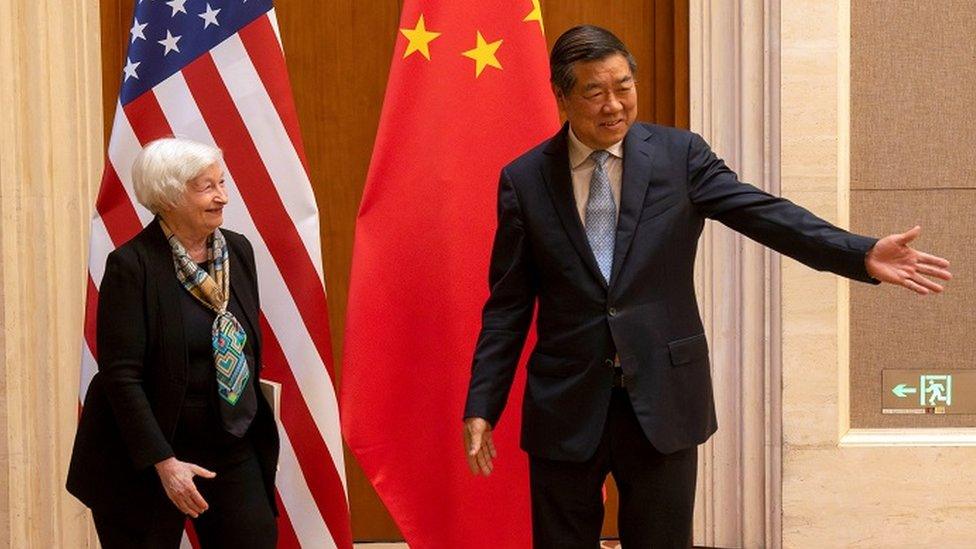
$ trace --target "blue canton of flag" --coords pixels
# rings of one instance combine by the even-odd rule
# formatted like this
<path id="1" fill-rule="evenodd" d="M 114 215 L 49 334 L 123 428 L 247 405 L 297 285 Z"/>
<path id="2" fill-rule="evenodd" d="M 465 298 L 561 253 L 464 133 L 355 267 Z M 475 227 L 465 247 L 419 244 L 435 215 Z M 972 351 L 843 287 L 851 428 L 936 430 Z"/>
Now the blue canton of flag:
<path id="1" fill-rule="evenodd" d="M 177 72 L 201 55 L 207 52 L 254 20 L 273 8 L 271 0 L 139 0 L 135 10 L 133 24 L 129 32 L 130 38 L 120 95 L 121 104 L 125 105 Z"/>

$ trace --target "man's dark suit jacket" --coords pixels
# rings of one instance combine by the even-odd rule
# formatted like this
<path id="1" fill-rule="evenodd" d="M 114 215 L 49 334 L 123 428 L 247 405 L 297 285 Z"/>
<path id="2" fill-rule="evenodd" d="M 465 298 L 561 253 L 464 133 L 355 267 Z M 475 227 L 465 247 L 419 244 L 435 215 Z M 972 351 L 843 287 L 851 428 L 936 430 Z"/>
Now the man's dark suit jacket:
<path id="1" fill-rule="evenodd" d="M 96 512 L 119 517 L 135 525 L 149 523 L 156 505 L 171 505 L 162 488 L 153 464 L 174 455 L 171 447 L 187 384 L 187 351 L 182 318 L 180 292 L 186 291 L 176 278 L 171 249 L 157 220 L 108 256 L 98 302 L 97 335 L 98 373 L 94 376 L 86 396 L 67 477 L 67 490 Z M 254 369 L 250 379 L 258 397 L 258 409 L 248 432 L 257 454 L 271 508 L 275 509 L 274 487 L 279 441 L 273 414 L 258 385 L 261 351 L 257 278 L 252 247 L 243 235 L 221 228 L 228 247 L 231 266 L 231 294 L 245 314 L 240 320 L 248 335 L 245 352 Z"/>
<path id="2" fill-rule="evenodd" d="M 592 455 L 600 441 L 611 395 L 613 358 L 618 355 L 631 402 L 646 436 L 660 452 L 669 453 L 702 443 L 717 429 L 707 345 L 694 290 L 693 271 L 698 239 L 708 217 L 811 267 L 870 283 L 864 256 L 877 240 L 841 230 L 788 201 L 741 182 L 697 134 L 672 128 L 636 123 L 624 139 L 622 187 L 610 284 L 604 282 L 589 246 L 574 199 L 568 155 L 567 128 L 502 169 L 498 202 L 499 220 L 490 262 L 490 294 L 483 311 L 483 324 L 475 352 L 464 417 L 482 417 L 495 426 L 503 410 L 537 302 L 537 340 L 530 357 L 523 406 L 521 446 L 534 457 L 581 462 Z"/>

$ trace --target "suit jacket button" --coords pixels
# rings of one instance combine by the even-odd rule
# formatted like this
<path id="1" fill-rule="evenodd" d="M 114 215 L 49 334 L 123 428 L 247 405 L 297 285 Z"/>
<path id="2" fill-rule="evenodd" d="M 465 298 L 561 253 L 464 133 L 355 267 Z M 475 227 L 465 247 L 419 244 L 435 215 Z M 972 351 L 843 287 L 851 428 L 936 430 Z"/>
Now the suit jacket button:
<path id="1" fill-rule="evenodd" d="M 616 308 L 612 307 L 610 307 L 608 311 L 609 316 L 614 317 L 616 316 L 617 312 Z"/>

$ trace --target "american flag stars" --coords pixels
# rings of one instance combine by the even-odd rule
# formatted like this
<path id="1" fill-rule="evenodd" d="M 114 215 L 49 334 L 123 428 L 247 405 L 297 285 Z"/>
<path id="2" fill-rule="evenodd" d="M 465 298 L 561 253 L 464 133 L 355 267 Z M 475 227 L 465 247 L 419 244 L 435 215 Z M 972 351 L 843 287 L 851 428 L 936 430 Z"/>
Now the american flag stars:
<path id="1" fill-rule="evenodd" d="M 222 9 L 213 10 L 208 2 L 206 5 L 206 11 L 197 15 L 204 20 L 204 29 L 208 28 L 212 24 L 218 26 L 217 16 Z"/>
<path id="2" fill-rule="evenodd" d="M 166 30 L 167 37 L 164 39 L 157 42 L 165 47 L 164 57 L 172 51 L 180 52 L 177 43 L 183 37 L 178 35 L 174 37 L 168 29 Z"/>
<path id="3" fill-rule="evenodd" d="M 136 39 L 146 40 L 145 36 L 144 31 L 148 24 L 149 23 L 142 23 L 140 24 L 137 18 L 134 18 L 134 22 L 132 27 L 130 30 L 131 39 L 131 43 L 134 43 Z"/>
<path id="4" fill-rule="evenodd" d="M 186 14 L 185 4 L 188 0 L 171 0 L 165 3 L 172 8 L 172 12 L 171 17 L 175 17 L 177 13 L 182 13 Z"/>
<path id="5" fill-rule="evenodd" d="M 133 79 L 140 80 L 138 69 L 141 64 L 159 53 L 165 58 L 177 59 L 188 53 L 187 57 L 196 55 L 202 49 L 194 46 L 202 40 L 197 35 L 200 28 L 196 24 L 202 24 L 202 29 L 220 28 L 224 17 L 223 12 L 229 12 L 231 18 L 239 18 L 236 6 L 247 6 L 246 0 L 213 0 L 206 2 L 199 0 L 138 0 L 132 25 L 129 30 L 131 47 L 123 71 L 123 83 Z M 213 40 L 222 40 L 228 33 L 219 32 L 213 36 Z M 138 41 L 148 42 L 149 46 L 139 46 Z M 185 63 L 190 59 L 182 59 L 174 62 Z M 185 14 L 192 17 L 188 20 L 180 14 Z M 187 46 L 188 39 L 192 42 Z"/>
<path id="6" fill-rule="evenodd" d="M 123 68 L 124 76 L 124 81 L 128 80 L 131 77 L 138 79 L 139 78 L 136 70 L 141 63 L 142 62 L 132 62 L 127 56 L 125 68 Z"/>

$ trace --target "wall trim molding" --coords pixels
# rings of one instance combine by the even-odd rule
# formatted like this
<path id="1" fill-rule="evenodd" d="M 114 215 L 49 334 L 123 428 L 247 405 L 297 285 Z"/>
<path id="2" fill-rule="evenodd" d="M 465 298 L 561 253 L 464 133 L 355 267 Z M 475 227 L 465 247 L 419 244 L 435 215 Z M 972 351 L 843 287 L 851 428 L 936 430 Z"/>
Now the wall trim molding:
<path id="1" fill-rule="evenodd" d="M 976 428 L 914 428 L 892 429 L 851 429 L 841 437 L 839 443 L 839 447 L 976 447 Z"/>

